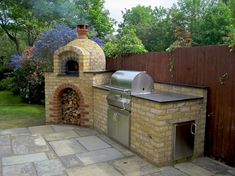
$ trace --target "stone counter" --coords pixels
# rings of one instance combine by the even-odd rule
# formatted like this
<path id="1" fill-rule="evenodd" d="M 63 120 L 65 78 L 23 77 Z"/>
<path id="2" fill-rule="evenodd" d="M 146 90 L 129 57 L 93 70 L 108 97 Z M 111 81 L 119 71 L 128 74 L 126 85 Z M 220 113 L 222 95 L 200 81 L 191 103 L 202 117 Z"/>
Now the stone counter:
<path id="1" fill-rule="evenodd" d="M 158 165 L 165 165 L 171 163 L 173 160 L 172 155 L 173 147 L 173 128 L 176 123 L 185 122 L 194 120 L 197 126 L 196 131 L 193 157 L 203 156 L 204 146 L 205 125 L 206 119 L 205 117 L 206 113 L 206 104 L 204 104 L 203 99 L 166 103 L 159 103 L 152 101 L 133 97 L 132 100 L 131 125 L 131 149 L 139 154 L 143 156 L 150 161 Z"/>
<path id="2" fill-rule="evenodd" d="M 203 96 L 196 96 L 184 94 L 175 93 L 169 92 L 160 91 L 156 91 L 148 94 L 141 94 L 131 95 L 134 97 L 147 100 L 156 102 L 161 103 L 167 103 L 174 102 L 185 101 L 194 100 L 203 99 Z"/>
<path id="3" fill-rule="evenodd" d="M 207 91 L 206 89 L 202 89 L 189 87 L 181 87 L 159 84 L 155 89 L 156 92 L 151 94 L 132 95 L 131 114 L 130 141 L 130 149 L 157 165 L 166 165 L 174 162 L 172 155 L 173 148 L 174 126 L 175 124 L 183 122 L 194 121 L 197 126 L 194 144 L 194 149 L 193 158 L 204 155 L 204 139 L 205 133 L 206 113 Z M 100 86 L 93 86 L 94 104 L 94 127 L 100 131 L 107 134 L 107 113 L 108 105 L 106 99 L 110 89 L 102 85 Z"/>

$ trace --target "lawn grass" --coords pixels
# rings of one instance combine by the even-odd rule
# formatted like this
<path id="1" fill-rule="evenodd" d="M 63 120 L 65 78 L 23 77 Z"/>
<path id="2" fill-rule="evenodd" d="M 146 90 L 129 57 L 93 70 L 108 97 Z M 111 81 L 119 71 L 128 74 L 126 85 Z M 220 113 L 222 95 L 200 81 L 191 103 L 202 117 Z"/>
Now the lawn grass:
<path id="1" fill-rule="evenodd" d="M 11 92 L 7 91 L 0 91 L 0 129 L 15 128 L 26 127 L 45 124 L 45 109 L 43 105 L 35 105 L 27 104 L 22 102 L 20 97 L 16 96 L 13 96 Z"/>

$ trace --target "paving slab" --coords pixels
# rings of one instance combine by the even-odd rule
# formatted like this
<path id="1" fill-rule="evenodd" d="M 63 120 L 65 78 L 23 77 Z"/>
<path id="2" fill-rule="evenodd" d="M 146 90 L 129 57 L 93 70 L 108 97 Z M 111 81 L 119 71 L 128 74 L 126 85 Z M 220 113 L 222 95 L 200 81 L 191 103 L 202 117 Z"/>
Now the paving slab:
<path id="1" fill-rule="evenodd" d="M 69 176 L 80 176 L 78 175 L 85 176 L 122 176 L 121 174 L 112 167 L 106 163 L 102 163 L 98 164 L 90 165 L 83 167 L 79 167 L 71 168 L 66 170 Z"/>
<path id="2" fill-rule="evenodd" d="M 184 163 L 176 164 L 174 167 L 187 174 L 190 176 L 200 176 L 198 175 L 205 176 L 210 176 L 214 175 L 213 173 L 203 168 L 191 163 L 187 162 L 188 163 Z"/>
<path id="3" fill-rule="evenodd" d="M 210 171 L 211 172 L 215 174 L 225 175 L 234 174 L 235 176 L 235 168 L 233 168 L 221 163 L 206 157 L 202 157 L 204 158 L 199 158 L 192 161 L 192 163 L 205 169 Z"/>
<path id="4" fill-rule="evenodd" d="M 111 147 L 111 146 L 96 136 L 88 136 L 86 137 L 81 137 L 76 139 L 79 141 L 80 145 L 81 143 L 87 150 L 91 151 L 96 150 L 103 149 Z"/>
<path id="5" fill-rule="evenodd" d="M 79 136 L 83 137 L 86 136 L 91 136 L 99 134 L 98 133 L 98 132 L 92 129 L 88 128 L 80 128 L 82 127 L 75 129 L 73 130 L 79 134 Z"/>
<path id="6" fill-rule="evenodd" d="M 51 176 L 64 175 L 65 168 L 64 167 L 60 161 L 61 160 L 56 159 L 54 160 L 49 160 L 37 162 L 35 162 L 35 165 L 37 173 L 40 176 Z"/>
<path id="7" fill-rule="evenodd" d="M 12 136 L 12 147 L 15 154 L 23 154 L 38 153 L 46 151 L 49 151 L 49 147 L 47 145 L 43 137 L 39 134 L 34 134 L 36 135 L 28 135 Z"/>
<path id="8" fill-rule="evenodd" d="M 95 135 L 104 141 L 109 144 L 115 144 L 116 142 L 108 137 L 104 135 L 100 134 L 97 134 L 99 135 Z"/>
<path id="9" fill-rule="evenodd" d="M 144 160 L 138 157 L 134 156 L 135 157 L 126 158 L 110 162 L 113 167 L 124 175 L 127 176 L 139 176 L 156 173 L 157 172 L 160 170 L 156 168 L 156 167 Z"/>
<path id="10" fill-rule="evenodd" d="M 30 134 L 30 132 L 28 128 L 15 128 L 11 129 L 7 129 L 2 131 L 0 131 L 0 135 L 17 135 L 26 134 Z"/>
<path id="11" fill-rule="evenodd" d="M 8 166 L 4 166 L 3 169 L 3 176 L 37 176 L 35 168 L 34 168 L 32 163 L 27 163 L 23 164 Z"/>
<path id="12" fill-rule="evenodd" d="M 53 149 L 48 150 L 50 151 L 45 152 L 49 160 L 53 159 L 57 159 L 58 157 L 54 151 Z"/>
<path id="13" fill-rule="evenodd" d="M 3 166 L 12 165 L 27 163 L 31 162 L 40 161 L 46 160 L 48 159 L 45 153 L 37 153 L 35 154 L 19 155 L 12 156 L 8 157 L 3 157 L 2 160 L 2 164 Z"/>
<path id="14" fill-rule="evenodd" d="M 58 132 L 54 133 L 46 134 L 44 136 L 47 141 L 51 141 L 60 140 L 66 139 L 75 138 L 79 137 L 78 134 L 71 130 L 67 130 L 67 131 Z"/>
<path id="15" fill-rule="evenodd" d="M 134 156 L 135 154 L 123 146 L 115 142 L 111 144 L 111 146 L 121 152 L 124 156 L 129 157 L 130 156 Z"/>
<path id="16" fill-rule="evenodd" d="M 80 144 L 74 139 L 69 139 L 67 140 L 54 141 L 50 142 L 49 143 L 54 150 L 58 156 L 62 156 L 74 154 L 79 153 L 87 152 L 87 150 Z"/>
<path id="17" fill-rule="evenodd" d="M 65 167 L 68 168 L 74 167 L 77 166 L 82 166 L 84 165 L 79 159 L 76 155 L 67 155 L 65 156 L 61 156 L 60 159 Z"/>
<path id="18" fill-rule="evenodd" d="M 167 167 L 163 167 L 159 169 L 161 170 L 155 173 L 151 174 L 151 176 L 187 176 L 187 175 L 180 171 L 174 168 L 174 167 L 169 166 Z"/>
<path id="19" fill-rule="evenodd" d="M 33 134 L 44 134 L 53 133 L 54 131 L 50 125 L 42 125 L 44 126 L 39 126 L 29 127 L 30 132 Z"/>
<path id="20" fill-rule="evenodd" d="M 8 135 L 3 135 L 1 136 L 0 137 L 0 146 L 5 145 L 3 146 L 10 145 L 10 136 Z"/>
<path id="21" fill-rule="evenodd" d="M 83 153 L 75 155 L 82 161 L 84 165 L 92 164 L 96 163 L 103 162 L 120 158 L 124 157 L 123 156 L 119 151 L 113 148 L 109 148 L 105 149 L 99 150 Z"/>
<path id="22" fill-rule="evenodd" d="M 51 125 L 51 126 L 54 130 L 55 132 L 59 132 L 68 131 L 78 128 L 78 126 L 72 125 Z"/>
<path id="23" fill-rule="evenodd" d="M 11 146 L 0 146 L 0 158 L 9 156 L 13 154 L 12 151 Z"/>

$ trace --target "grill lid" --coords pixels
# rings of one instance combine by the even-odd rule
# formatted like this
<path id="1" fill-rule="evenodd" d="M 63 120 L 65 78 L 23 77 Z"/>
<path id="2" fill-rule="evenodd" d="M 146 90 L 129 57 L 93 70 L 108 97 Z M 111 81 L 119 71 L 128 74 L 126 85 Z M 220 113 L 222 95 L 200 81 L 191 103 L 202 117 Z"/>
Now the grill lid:
<path id="1" fill-rule="evenodd" d="M 111 80 L 111 86 L 117 89 L 130 90 L 132 94 L 141 93 L 149 93 L 152 91 L 153 87 L 153 81 L 151 77 L 143 71 L 133 71 L 119 70 L 121 71 L 117 71 L 112 75 Z"/>

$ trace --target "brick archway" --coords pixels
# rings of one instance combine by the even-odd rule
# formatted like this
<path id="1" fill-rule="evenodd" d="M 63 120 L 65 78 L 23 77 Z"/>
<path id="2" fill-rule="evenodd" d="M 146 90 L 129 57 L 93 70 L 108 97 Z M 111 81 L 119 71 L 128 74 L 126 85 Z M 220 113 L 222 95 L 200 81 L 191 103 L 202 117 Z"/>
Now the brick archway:
<path id="1" fill-rule="evenodd" d="M 72 84 L 67 83 L 59 86 L 55 91 L 53 96 L 52 103 L 53 106 L 51 110 L 50 116 L 54 123 L 59 123 L 62 121 L 62 117 L 61 104 L 60 99 L 61 95 L 65 89 L 69 88 L 75 91 L 79 97 L 80 99 L 80 108 L 79 106 L 80 114 L 80 126 L 86 126 L 85 123 L 87 121 L 89 121 L 89 119 L 85 116 L 90 113 L 86 111 L 86 108 L 89 106 L 85 104 L 84 98 L 79 88 Z"/>

